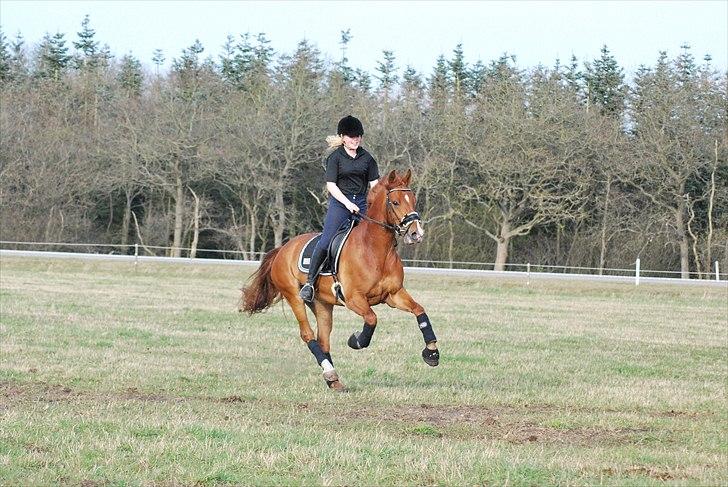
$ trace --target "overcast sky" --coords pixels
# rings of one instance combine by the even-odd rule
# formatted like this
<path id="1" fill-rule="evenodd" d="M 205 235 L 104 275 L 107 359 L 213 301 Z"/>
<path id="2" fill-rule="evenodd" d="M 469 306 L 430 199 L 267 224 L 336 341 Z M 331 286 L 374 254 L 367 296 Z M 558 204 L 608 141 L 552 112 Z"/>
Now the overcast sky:
<path id="1" fill-rule="evenodd" d="M 350 29 L 352 36 L 348 51 L 349 65 L 373 72 L 384 49 L 394 51 L 400 71 L 408 64 L 426 75 L 431 73 L 437 57 L 442 54 L 449 58 L 457 43 L 462 43 L 467 63 L 491 61 L 505 52 L 516 55 L 518 66 L 553 65 L 557 57 L 565 64 L 573 54 L 582 62 L 598 57 L 601 46 L 606 44 L 626 72 L 633 72 L 640 64 L 654 65 L 660 51 L 665 49 L 672 58 L 679 53 L 681 44 L 689 44 L 697 60 L 710 53 L 714 65 L 723 71 L 728 69 L 728 0 L 694 1 L 430 1 L 315 1 L 64 1 L 0 0 L 0 25 L 7 38 L 13 39 L 20 31 L 29 44 L 36 44 L 45 33 L 64 32 L 69 42 L 75 39 L 84 15 L 89 15 L 98 40 L 109 45 L 115 56 L 131 53 L 149 67 L 154 49 L 162 49 L 169 62 L 198 38 L 202 43 L 206 53 L 216 59 L 228 34 L 265 33 L 278 53 L 291 53 L 302 39 L 310 40 L 328 60 L 337 60 L 342 56 L 339 43 L 342 30 Z"/>

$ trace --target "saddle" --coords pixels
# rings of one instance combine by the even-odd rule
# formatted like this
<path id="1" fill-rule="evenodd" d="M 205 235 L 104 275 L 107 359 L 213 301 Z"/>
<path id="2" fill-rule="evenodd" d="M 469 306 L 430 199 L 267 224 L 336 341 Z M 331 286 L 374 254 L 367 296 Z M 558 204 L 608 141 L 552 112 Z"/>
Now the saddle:
<path id="1" fill-rule="evenodd" d="M 336 275 L 338 272 L 339 261 L 342 249 L 351 232 L 358 222 L 358 219 L 353 219 L 344 223 L 333 237 L 319 275 Z M 310 260 L 314 249 L 322 234 L 317 234 L 305 244 L 298 258 L 298 267 L 301 272 L 308 273 Z"/>

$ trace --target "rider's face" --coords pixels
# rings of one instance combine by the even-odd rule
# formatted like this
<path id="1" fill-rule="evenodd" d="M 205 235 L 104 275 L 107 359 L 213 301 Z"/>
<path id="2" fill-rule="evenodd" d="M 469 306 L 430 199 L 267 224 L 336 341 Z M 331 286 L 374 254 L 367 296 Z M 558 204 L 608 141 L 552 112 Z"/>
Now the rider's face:
<path id="1" fill-rule="evenodd" d="M 342 137 L 344 144 L 345 148 L 352 150 L 356 150 L 360 146 L 362 139 L 361 135 L 353 137 L 347 135 L 343 135 Z"/>

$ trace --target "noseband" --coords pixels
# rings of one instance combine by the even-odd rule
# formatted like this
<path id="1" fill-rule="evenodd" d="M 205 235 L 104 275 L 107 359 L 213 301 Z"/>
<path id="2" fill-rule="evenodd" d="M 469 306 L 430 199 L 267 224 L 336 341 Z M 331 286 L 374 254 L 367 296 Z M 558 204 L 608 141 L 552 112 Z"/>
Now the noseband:
<path id="1" fill-rule="evenodd" d="M 387 212 L 391 211 L 399 222 L 398 224 L 394 225 L 372 219 L 364 215 L 359 215 L 359 217 L 368 221 L 379 225 L 391 231 L 399 236 L 401 236 L 405 234 L 409 225 L 415 221 L 422 221 L 418 213 L 413 211 L 407 214 L 402 218 L 400 219 L 391 201 L 389 196 L 392 192 L 401 191 L 407 191 L 412 192 L 412 190 L 408 188 L 396 188 L 387 191 L 386 202 Z"/>

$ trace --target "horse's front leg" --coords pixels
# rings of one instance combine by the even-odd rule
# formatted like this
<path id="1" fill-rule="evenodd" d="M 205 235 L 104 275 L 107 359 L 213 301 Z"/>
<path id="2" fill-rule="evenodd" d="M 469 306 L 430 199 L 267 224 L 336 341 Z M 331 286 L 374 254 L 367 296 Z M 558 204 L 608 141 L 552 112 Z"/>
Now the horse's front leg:
<path id="1" fill-rule="evenodd" d="M 437 347 L 437 339 L 429 319 L 423 307 L 415 301 L 405 289 L 403 287 L 395 293 L 389 295 L 385 302 L 390 306 L 414 314 L 426 345 L 422 352 L 423 359 L 429 366 L 437 366 L 439 363 L 439 351 Z"/>
<path id="2" fill-rule="evenodd" d="M 354 332 L 350 337 L 347 344 L 354 349 L 362 349 L 368 347 L 369 345 L 377 324 L 377 317 L 368 302 L 366 296 L 362 295 L 355 295 L 347 298 L 346 306 L 353 311 L 364 318 L 365 323 L 361 332 Z"/>

